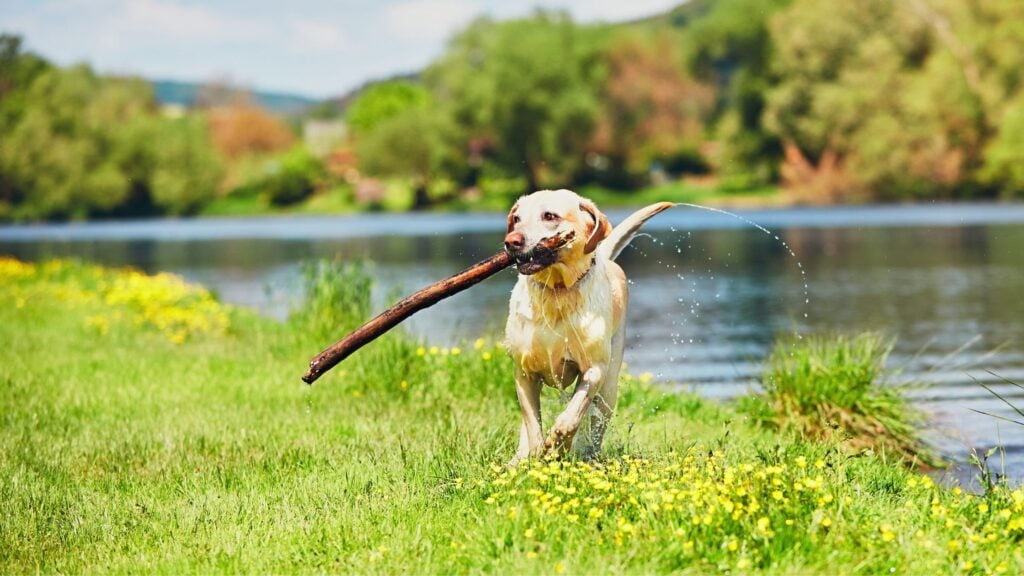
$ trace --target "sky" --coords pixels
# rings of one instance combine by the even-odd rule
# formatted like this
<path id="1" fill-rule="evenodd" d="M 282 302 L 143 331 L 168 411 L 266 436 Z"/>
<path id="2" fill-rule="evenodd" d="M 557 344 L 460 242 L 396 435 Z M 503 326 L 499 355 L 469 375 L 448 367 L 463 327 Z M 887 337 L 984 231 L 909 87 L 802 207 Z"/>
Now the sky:
<path id="1" fill-rule="evenodd" d="M 421 69 L 442 52 L 449 36 L 482 14 L 501 19 L 528 15 L 537 7 L 568 11 L 578 22 L 621 21 L 651 15 L 671 8 L 681 0 L 290 0 L 286 2 L 257 0 L 1 0 L 0 5 L 0 32 L 20 34 L 29 49 L 62 66 L 85 61 L 103 73 L 140 75 L 149 78 L 193 81 L 226 80 L 251 88 L 323 97 L 340 95 L 370 80 Z"/>

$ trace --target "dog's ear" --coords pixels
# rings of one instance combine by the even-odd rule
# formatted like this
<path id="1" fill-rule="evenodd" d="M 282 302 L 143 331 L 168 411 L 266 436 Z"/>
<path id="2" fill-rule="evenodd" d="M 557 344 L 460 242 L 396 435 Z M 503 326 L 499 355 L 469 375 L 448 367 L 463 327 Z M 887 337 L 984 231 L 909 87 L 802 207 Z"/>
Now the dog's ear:
<path id="1" fill-rule="evenodd" d="M 579 206 L 581 211 L 587 213 L 594 220 L 589 230 L 584 252 L 588 254 L 595 251 L 599 243 L 611 233 L 612 227 L 607 217 L 597 209 L 596 205 L 589 200 L 585 199 L 581 201 Z"/>
<path id="2" fill-rule="evenodd" d="M 516 222 L 515 221 L 516 215 L 518 208 L 518 200 L 510 210 L 507 219 L 507 234 L 512 232 Z"/>

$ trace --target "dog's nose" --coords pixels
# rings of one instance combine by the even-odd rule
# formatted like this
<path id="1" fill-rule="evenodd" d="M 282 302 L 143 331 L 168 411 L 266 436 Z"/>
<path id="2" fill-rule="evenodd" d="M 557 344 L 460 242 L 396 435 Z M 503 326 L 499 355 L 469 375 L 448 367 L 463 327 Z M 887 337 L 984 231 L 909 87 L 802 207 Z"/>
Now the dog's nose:
<path id="1" fill-rule="evenodd" d="M 510 251 L 520 250 L 524 245 L 525 240 L 523 234 L 519 232 L 510 232 L 505 236 L 504 242 L 506 249 Z"/>

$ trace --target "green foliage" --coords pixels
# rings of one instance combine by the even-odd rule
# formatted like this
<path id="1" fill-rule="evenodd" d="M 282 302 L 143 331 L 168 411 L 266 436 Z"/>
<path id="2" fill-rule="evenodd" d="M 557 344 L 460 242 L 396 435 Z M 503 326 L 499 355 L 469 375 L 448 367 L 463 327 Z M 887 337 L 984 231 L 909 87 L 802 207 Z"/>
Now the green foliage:
<path id="1" fill-rule="evenodd" d="M 317 183 L 324 177 L 324 167 L 322 161 L 311 153 L 308 149 L 302 146 L 297 146 L 279 159 L 276 169 L 259 187 L 263 190 L 272 205 L 290 205 L 301 201 L 309 197 L 315 190 Z"/>
<path id="2" fill-rule="evenodd" d="M 453 157 L 452 132 L 444 117 L 433 110 L 421 108 L 410 108 L 383 122 L 374 130 L 358 140 L 356 149 L 360 164 L 365 173 L 372 176 L 387 176 L 413 179 L 417 196 L 414 207 L 421 208 L 430 203 L 430 199 L 426 197 L 427 189 L 434 177 L 444 173 L 452 175 L 458 162 Z"/>
<path id="3" fill-rule="evenodd" d="M 690 69 L 700 79 L 725 88 L 719 91 L 717 104 L 718 116 L 712 123 L 722 148 L 715 167 L 724 176 L 744 174 L 758 184 L 776 180 L 781 151 L 777 138 L 764 124 L 765 93 L 774 80 L 770 65 L 773 49 L 770 25 L 773 15 L 793 0 L 721 0 L 712 4 L 706 13 L 693 20 L 686 31 L 685 43 Z"/>
<path id="4" fill-rule="evenodd" d="M 290 315 L 290 322 L 321 341 L 331 340 L 356 328 L 368 319 L 371 311 L 371 296 L 374 284 L 365 264 L 360 262 L 346 263 L 319 260 L 304 263 L 301 270 L 303 299 Z"/>
<path id="5" fill-rule="evenodd" d="M 367 174 L 378 176 L 414 177 L 428 179 L 440 166 L 444 152 L 440 121 L 438 117 L 427 110 L 414 108 L 405 111 L 383 122 L 372 132 L 360 139 L 357 145 L 357 152 L 361 166 Z"/>
<path id="6" fill-rule="evenodd" d="M 180 119 L 170 119 L 157 122 L 152 147 L 153 165 L 149 185 L 153 203 L 168 214 L 193 214 L 214 195 L 223 173 L 223 166 L 209 141 L 205 120 L 199 117 L 188 117 Z"/>
<path id="7" fill-rule="evenodd" d="M 891 382 L 885 364 L 893 343 L 872 332 L 853 337 L 815 338 L 779 344 L 770 356 L 762 380 L 767 411 L 753 402 L 749 405 L 754 415 L 771 414 L 766 422 L 782 429 L 791 429 L 808 438 L 835 438 L 843 441 L 852 451 L 870 450 L 909 463 L 937 464 L 916 431 L 924 418 L 903 397 L 904 388 Z"/>
<path id="8" fill-rule="evenodd" d="M 540 12 L 530 18 L 497 23 L 487 19 L 478 20 L 455 37 L 446 53 L 425 72 L 427 82 L 442 106 L 465 132 L 465 139 L 487 149 L 489 158 L 510 174 L 524 174 L 530 189 L 568 184 L 581 165 L 598 110 L 596 91 L 601 71 L 596 42 L 564 15 Z"/>
<path id="9" fill-rule="evenodd" d="M 428 107 L 431 101 L 431 95 L 422 85 L 406 81 L 397 80 L 378 83 L 366 89 L 358 97 L 348 108 L 345 116 L 348 127 L 356 133 L 361 134 L 372 132 L 383 123 L 411 109 L 422 109 Z"/>
<path id="10" fill-rule="evenodd" d="M 33 54 L 22 51 L 22 39 L 18 36 L 0 33 L 0 132 L 6 133 L 16 122 L 24 112 L 27 98 L 26 89 L 38 75 L 50 68 L 46 61 Z"/>
<path id="11" fill-rule="evenodd" d="M 3 73 L 20 83 L 0 94 L 4 136 L 0 145 L 0 218 L 27 219 L 78 218 L 106 214 L 161 212 L 176 214 L 191 212 L 213 195 L 222 175 L 220 161 L 209 142 L 205 124 L 197 118 L 177 120 L 159 116 L 150 87 L 140 79 L 101 78 L 85 65 L 64 69 L 41 66 L 32 55 L 9 55 L 18 45 L 6 42 L 3 69 L 31 69 L 33 73 Z"/>
<path id="12" fill-rule="evenodd" d="M 1011 193 L 1016 187 L 1012 161 L 1015 143 L 1001 127 L 1003 120 L 1013 121 L 1013 105 L 1023 89 L 1019 79 L 1024 32 L 1018 21 L 1024 10 L 1017 2 L 964 3 L 939 0 L 916 0 L 899 3 L 877 0 L 854 5 L 811 0 L 798 0 L 772 20 L 773 68 L 778 80 L 768 91 L 767 120 L 780 139 L 793 145 L 792 158 L 813 167 L 787 184 L 797 187 L 823 165 L 841 175 L 833 181 L 839 197 L 852 193 L 865 198 L 891 199 Z"/>
<path id="13" fill-rule="evenodd" d="M 442 55 L 423 72 L 422 81 L 392 80 L 369 86 L 345 111 L 351 142 L 331 160 L 331 173 L 289 151 L 292 135 L 281 123 L 253 107 L 208 112 L 208 127 L 196 120 L 174 121 L 158 115 L 151 89 L 139 80 L 100 77 L 86 67 L 56 68 L 22 49 L 19 37 L 0 34 L 0 220 L 195 213 L 216 200 L 215 210 L 314 209 L 318 206 L 420 208 L 446 203 L 457 209 L 505 207 L 513 195 L 540 188 L 596 186 L 629 192 L 694 173 L 717 189 L 780 187 L 790 202 L 845 202 L 1024 196 L 1024 4 L 1016 0 L 921 0 L 838 3 L 828 0 L 693 0 L 665 14 L 623 24 L 576 24 L 566 14 L 542 12 L 511 21 L 477 20 L 455 35 Z M 333 202 L 307 203 L 316 191 L 354 184 L 357 173 L 390 180 L 366 184 L 364 197 L 379 197 L 378 189 L 401 190 L 386 201 L 351 201 L 339 194 Z M 237 177 L 252 150 L 285 156 L 274 176 Z M 260 190 L 225 201 L 215 193 L 222 180 L 225 187 Z M 309 115 L 326 118 L 342 112 L 327 103 Z M 220 154 L 231 161 L 226 178 Z M 346 174 L 344 185 L 328 174 Z M 211 135 L 220 153 L 208 149 Z"/>
<path id="14" fill-rule="evenodd" d="M 1001 120 L 997 125 L 996 135 L 989 143 L 985 151 L 985 162 L 982 174 L 985 181 L 996 187 L 1004 197 L 1024 197 L 1024 94 L 1007 107 Z"/>

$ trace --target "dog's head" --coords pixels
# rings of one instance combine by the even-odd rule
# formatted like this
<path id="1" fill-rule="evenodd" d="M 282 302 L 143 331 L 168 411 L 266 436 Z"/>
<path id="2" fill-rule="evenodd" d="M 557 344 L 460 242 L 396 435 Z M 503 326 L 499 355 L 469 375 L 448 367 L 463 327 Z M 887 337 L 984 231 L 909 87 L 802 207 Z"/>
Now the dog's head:
<path id="1" fill-rule="evenodd" d="M 532 276 L 557 264 L 567 272 L 582 265 L 584 273 L 589 264 L 590 255 L 611 231 L 611 226 L 608 220 L 591 201 L 568 190 L 542 190 L 519 199 L 509 212 L 505 246 L 514 259 L 519 273 Z M 555 235 L 568 234 L 571 230 L 574 234 L 574 240 L 556 249 L 543 249 L 538 243 Z M 562 276 L 567 285 L 576 279 Z"/>

